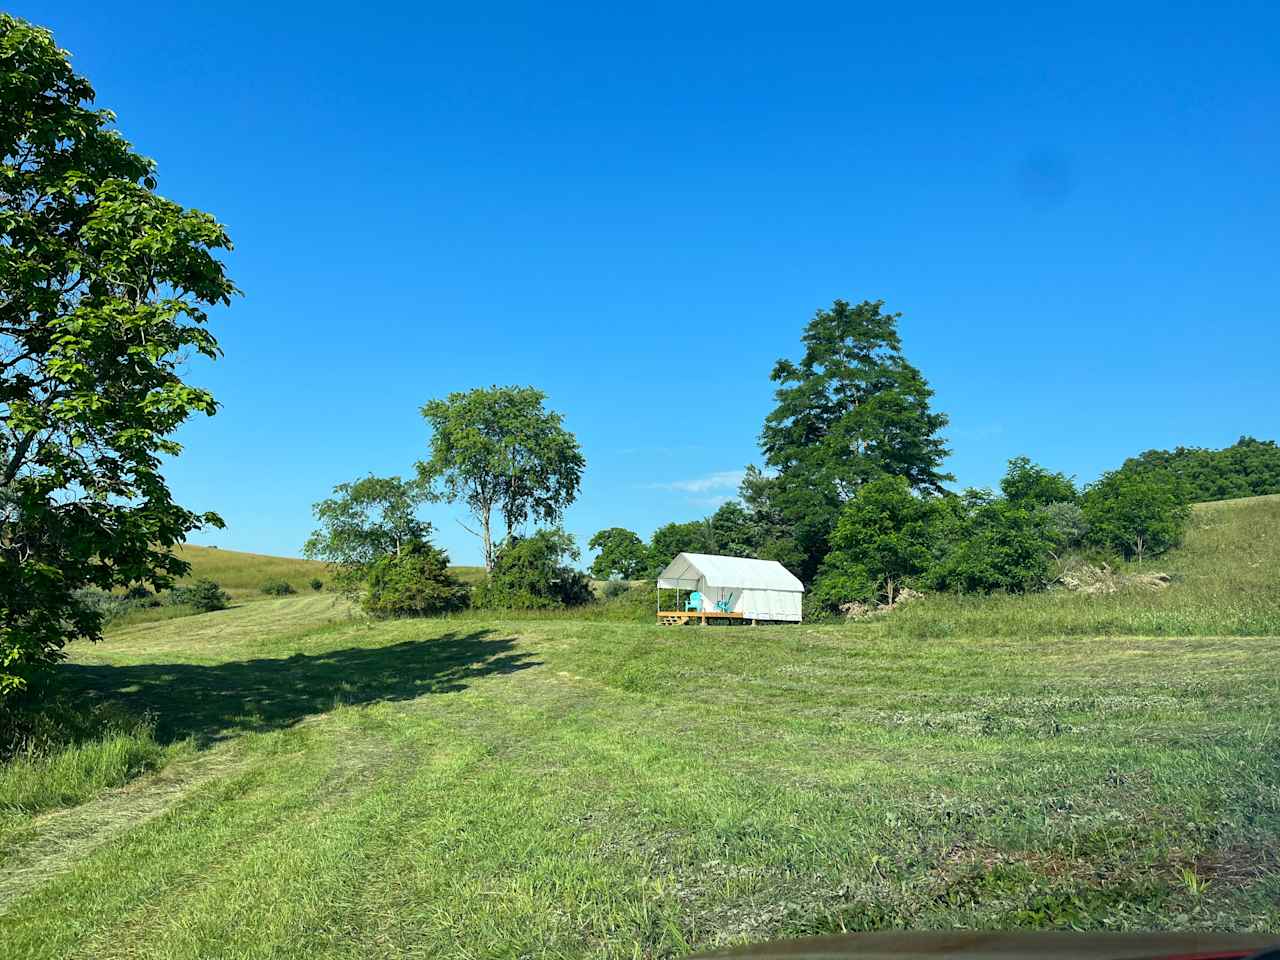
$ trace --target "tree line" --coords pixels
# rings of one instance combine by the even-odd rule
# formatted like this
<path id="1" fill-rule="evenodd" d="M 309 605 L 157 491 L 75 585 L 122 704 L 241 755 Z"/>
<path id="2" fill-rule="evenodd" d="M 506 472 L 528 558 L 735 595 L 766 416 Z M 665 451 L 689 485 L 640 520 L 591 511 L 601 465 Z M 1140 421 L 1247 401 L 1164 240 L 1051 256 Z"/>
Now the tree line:
<path id="1" fill-rule="evenodd" d="M 720 553 L 780 561 L 810 587 L 811 612 L 832 611 L 851 603 L 892 603 L 903 587 L 965 592 L 1026 591 L 1047 588 L 1069 557 L 1091 551 L 1143 561 L 1180 541 L 1197 488 L 1178 464 L 1202 457 L 1172 456 L 1173 465 L 1149 453 L 1081 490 L 1068 476 L 1050 471 L 1021 456 L 1012 460 L 998 491 L 971 489 L 956 493 L 946 486 L 955 479 L 941 467 L 949 452 L 942 435 L 949 418 L 932 408 L 933 393 L 922 373 L 905 358 L 897 328 L 900 315 L 886 312 L 882 301 L 837 302 L 815 314 L 803 332 L 800 360 L 780 359 L 772 370 L 776 405 L 766 418 L 759 438 L 764 464 L 748 466 L 737 500 L 725 504 L 704 520 L 664 525 L 645 543 L 632 531 L 615 526 L 598 532 L 589 544 L 599 551 L 591 570 L 596 577 L 652 577 L 678 552 Z M 1247 463 L 1235 451 L 1231 465 L 1244 473 L 1275 450 L 1274 445 L 1245 440 Z"/>

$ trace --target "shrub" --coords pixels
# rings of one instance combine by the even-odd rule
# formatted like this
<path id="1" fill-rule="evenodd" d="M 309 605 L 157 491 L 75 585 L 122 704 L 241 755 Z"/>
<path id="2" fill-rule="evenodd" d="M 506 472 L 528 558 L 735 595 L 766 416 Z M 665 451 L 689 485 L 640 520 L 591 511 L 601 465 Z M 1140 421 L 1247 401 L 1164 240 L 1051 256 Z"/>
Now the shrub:
<path id="1" fill-rule="evenodd" d="M 318 577 L 314 577 L 309 581 L 309 585 L 312 590 L 318 592 L 322 590 L 324 586 L 324 582 Z"/>
<path id="2" fill-rule="evenodd" d="M 472 593 L 472 606 L 494 609 L 548 609 L 585 604 L 594 600 L 589 579 L 582 573 L 569 567 L 567 561 L 577 559 L 579 555 L 572 537 L 560 528 L 543 529 L 526 538 L 513 538 L 499 551 L 489 575 Z"/>
<path id="3" fill-rule="evenodd" d="M 961 520 L 958 537 L 938 563 L 930 570 L 926 580 L 932 587 L 963 592 L 982 592 L 1005 591 L 1018 593 L 1042 589 L 1051 581 L 1051 552 L 1054 545 L 1054 532 L 1045 516 L 1038 511 L 1031 511 L 1007 500 L 999 499 L 979 505 Z"/>
<path id="4" fill-rule="evenodd" d="M 1078 503 L 1062 501 L 1045 504 L 1037 508 L 1036 512 L 1045 520 L 1054 540 L 1055 547 L 1061 550 L 1075 550 L 1083 544 L 1089 528 L 1083 509 Z"/>
<path id="5" fill-rule="evenodd" d="M 261 586 L 261 592 L 268 595 L 281 596 L 292 594 L 296 592 L 293 586 L 287 581 L 281 578 L 272 578 L 264 582 Z"/>
<path id="6" fill-rule="evenodd" d="M 189 606 L 200 612 L 211 612 L 224 609 L 228 606 L 231 598 L 215 581 L 201 578 L 189 585 L 174 588 L 169 595 L 169 602 L 174 605 L 184 605 Z"/>
<path id="7" fill-rule="evenodd" d="M 407 548 L 402 554 L 383 557 L 370 565 L 362 606 L 372 616 L 383 618 L 433 615 L 459 609 L 466 605 L 468 597 L 467 588 L 448 571 L 449 559 L 444 551 L 423 542 Z"/>
<path id="8" fill-rule="evenodd" d="M 621 580 L 610 580 L 603 585 L 602 592 L 605 599 L 610 600 L 618 598 L 625 595 L 630 592 L 631 586 L 627 581 Z"/>

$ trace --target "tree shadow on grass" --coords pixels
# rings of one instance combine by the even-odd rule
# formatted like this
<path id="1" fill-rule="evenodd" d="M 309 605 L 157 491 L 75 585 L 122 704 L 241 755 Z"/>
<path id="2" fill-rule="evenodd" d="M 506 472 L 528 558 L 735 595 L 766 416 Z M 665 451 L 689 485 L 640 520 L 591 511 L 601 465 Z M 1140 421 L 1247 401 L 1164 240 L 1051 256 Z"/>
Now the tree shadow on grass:
<path id="1" fill-rule="evenodd" d="M 514 652 L 515 639 L 490 639 L 487 628 L 462 635 L 450 633 L 436 639 L 404 642 L 388 646 L 348 648 L 311 655 L 299 654 L 283 659 L 259 659 L 210 665 L 184 664 L 97 665 L 65 664 L 59 668 L 68 693 L 116 702 L 136 712 L 150 712 L 156 719 L 156 737 L 164 743 L 193 736 L 202 747 L 245 731 L 266 731 L 290 727 L 304 718 L 331 710 L 335 705 L 410 700 L 425 695 L 461 691 L 476 677 L 510 673 L 540 665 L 525 652 Z"/>

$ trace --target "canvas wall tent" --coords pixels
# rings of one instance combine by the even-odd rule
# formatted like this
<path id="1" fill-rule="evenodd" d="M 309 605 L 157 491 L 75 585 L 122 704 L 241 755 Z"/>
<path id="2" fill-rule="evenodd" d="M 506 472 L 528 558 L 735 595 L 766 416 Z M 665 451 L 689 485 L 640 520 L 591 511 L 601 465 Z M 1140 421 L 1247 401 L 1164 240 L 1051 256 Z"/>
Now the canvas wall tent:
<path id="1" fill-rule="evenodd" d="M 714 612 L 716 602 L 729 598 L 729 610 L 747 619 L 801 622 L 803 588 L 801 581 L 777 562 L 744 558 L 680 552 L 659 575 L 657 582 L 659 588 L 702 593 L 702 609 Z"/>

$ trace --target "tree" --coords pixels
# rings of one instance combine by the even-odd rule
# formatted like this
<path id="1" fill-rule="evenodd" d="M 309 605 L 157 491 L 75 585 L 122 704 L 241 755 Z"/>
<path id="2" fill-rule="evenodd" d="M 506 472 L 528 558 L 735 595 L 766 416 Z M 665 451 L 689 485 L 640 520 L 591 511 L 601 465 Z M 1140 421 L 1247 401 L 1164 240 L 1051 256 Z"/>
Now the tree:
<path id="1" fill-rule="evenodd" d="M 1155 473 L 1172 475 L 1182 484 L 1190 501 L 1199 502 L 1280 493 L 1280 449 L 1274 441 L 1262 441 L 1243 435 L 1234 445 L 1220 450 L 1180 447 L 1171 450 L 1150 450 L 1126 461 L 1120 470 L 1129 474 Z"/>
<path id="2" fill-rule="evenodd" d="M 591 566 L 591 574 L 598 579 L 606 580 L 616 576 L 627 580 L 640 578 L 645 571 L 648 555 L 645 545 L 637 534 L 624 528 L 614 527 L 597 532 L 589 542 L 589 548 L 600 552 Z"/>
<path id="3" fill-rule="evenodd" d="M 362 598 L 362 605 L 366 612 L 377 618 L 427 616 L 456 610 L 465 606 L 468 598 L 467 588 L 450 573 L 448 554 L 430 544 L 420 541 L 409 544 L 399 552 L 385 554 L 370 564 L 367 576 L 367 589 Z"/>
<path id="4" fill-rule="evenodd" d="M 853 304 L 837 299 L 829 310 L 819 310 L 803 332 L 804 355 L 798 363 L 784 359 L 777 362 L 770 378 L 780 385 L 775 393 L 777 407 L 767 416 L 760 439 L 766 463 L 777 473 L 762 487 L 769 499 L 769 509 L 778 512 L 789 527 L 802 561 L 800 577 L 809 580 L 828 548 L 828 538 L 843 505 L 866 483 L 884 475 L 903 477 L 910 487 L 921 492 L 941 492 L 943 483 L 954 478 L 940 469 L 949 451 L 940 435 L 949 418 L 930 409 L 932 392 L 921 373 L 904 358 L 896 325 L 900 314 L 882 313 L 883 301 Z"/>
<path id="5" fill-rule="evenodd" d="M 971 491 L 965 496 L 952 501 L 954 522 L 944 548 L 924 579 L 933 588 L 967 593 L 1002 591 L 1021 593 L 1044 588 L 1051 581 L 1051 562 L 1058 535 L 1047 513 L 1040 509 L 1028 509 L 1016 502 Z"/>
<path id="6" fill-rule="evenodd" d="M 1009 501 L 1025 509 L 1047 506 L 1052 503 L 1071 503 L 1079 497 L 1072 479 L 1064 474 L 1052 472 L 1023 456 L 1010 459 L 1006 474 L 1001 483 L 1001 490 Z"/>
<path id="7" fill-rule="evenodd" d="M 1133 473 L 1122 469 L 1105 475 L 1085 491 L 1083 502 L 1084 515 L 1089 527 L 1088 540 L 1102 547 L 1119 551 L 1127 558 L 1136 558 L 1140 564 L 1147 554 L 1158 554 L 1180 543 L 1191 513 L 1185 491 L 1179 481 L 1170 474 L 1157 472 Z"/>
<path id="8" fill-rule="evenodd" d="M 949 520 L 948 508 L 938 497 L 915 495 L 905 477 L 885 476 L 865 483 L 844 506 L 831 538 L 833 549 L 825 559 L 814 589 L 819 602 L 832 609 L 847 601 L 863 601 L 883 598 L 891 605 L 902 587 L 933 566 Z"/>
<path id="9" fill-rule="evenodd" d="M 425 543 L 431 535 L 432 526 L 415 515 L 428 496 L 418 481 L 405 481 L 398 477 L 380 478 L 371 475 L 356 481 L 337 485 L 333 491 L 334 495 L 313 505 L 313 514 L 320 523 L 303 547 L 306 557 L 327 561 L 334 571 L 334 578 L 340 589 L 352 594 L 362 586 L 370 566 L 384 557 L 401 555 L 406 549 Z"/>
<path id="10" fill-rule="evenodd" d="M 559 528 L 541 529 L 528 537 L 510 536 L 499 551 L 495 563 L 486 580 L 476 587 L 471 599 L 476 607 L 495 609 L 546 609 L 581 605 L 594 599 L 588 579 L 580 572 L 568 565 L 580 557 L 572 536 Z"/>
<path id="11" fill-rule="evenodd" d="M 531 387 L 494 387 L 450 394 L 446 399 L 429 401 L 421 410 L 432 430 L 429 460 L 418 464 L 419 477 L 438 500 L 466 503 L 481 529 L 464 528 L 482 539 L 485 569 L 492 571 L 498 547 L 528 520 L 555 523 L 576 497 L 585 463 L 575 436 L 563 428 L 561 414 L 544 409 L 545 394 Z M 491 516 L 496 508 L 505 527 L 503 538 L 495 542 Z"/>
<path id="12" fill-rule="evenodd" d="M 756 554 L 759 532 L 752 514 L 739 502 L 730 500 L 719 507 L 708 519 L 713 546 L 712 553 L 724 555 L 754 558 Z"/>
<path id="13" fill-rule="evenodd" d="M 102 615 L 77 597 L 77 590 L 145 582 L 162 589 L 189 569 L 170 549 L 196 528 L 222 525 L 215 513 L 195 513 L 175 503 L 160 469 L 162 458 L 180 454 L 173 434 L 193 413 L 214 414 L 218 406 L 210 393 L 183 381 L 184 364 L 192 354 L 217 359 L 219 346 L 206 327 L 206 307 L 228 303 L 236 291 L 216 254 L 232 246 L 224 228 L 205 212 L 187 209 L 156 194 L 155 168 L 114 129 L 112 112 L 92 107 L 95 93 L 87 79 L 76 74 L 48 31 L 0 14 L 0 404 L 0 693 L 22 685 L 32 669 L 57 660 L 69 639 L 100 637 Z"/>
<path id="14" fill-rule="evenodd" d="M 715 545 L 710 524 L 703 519 L 681 523 L 671 522 L 657 529 L 651 537 L 648 553 L 649 561 L 646 577 L 656 577 L 680 552 L 703 553 L 715 553 Z"/>

